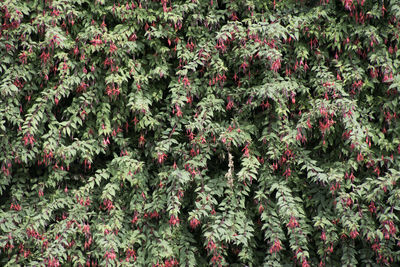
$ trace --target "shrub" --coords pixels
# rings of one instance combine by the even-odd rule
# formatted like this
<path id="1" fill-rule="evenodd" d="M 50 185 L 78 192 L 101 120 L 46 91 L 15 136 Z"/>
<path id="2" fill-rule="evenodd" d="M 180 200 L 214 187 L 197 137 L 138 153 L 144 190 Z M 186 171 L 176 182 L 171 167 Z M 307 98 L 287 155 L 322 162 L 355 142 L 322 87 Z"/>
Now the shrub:
<path id="1" fill-rule="evenodd" d="M 20 1 L 6 0 L 1 2 L 0 123 L 0 207 L 0 263 L 6 266 L 186 266 L 281 266 L 288 264 L 306 266 L 349 266 L 374 264 L 389 265 L 400 260 L 399 224 L 400 192 L 399 57 L 400 4 L 396 1 L 343 0 L 339 1 L 250 0 L 242 1 L 212 0 L 162 1 L 48 0 Z"/>

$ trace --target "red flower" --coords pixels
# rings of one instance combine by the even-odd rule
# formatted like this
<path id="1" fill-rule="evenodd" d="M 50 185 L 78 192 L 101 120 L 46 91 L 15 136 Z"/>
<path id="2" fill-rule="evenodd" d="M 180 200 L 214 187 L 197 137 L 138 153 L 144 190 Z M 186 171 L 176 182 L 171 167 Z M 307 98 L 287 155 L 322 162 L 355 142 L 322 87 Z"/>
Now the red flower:
<path id="1" fill-rule="evenodd" d="M 174 215 L 171 215 L 169 222 L 170 225 L 173 226 L 179 224 L 180 222 L 179 218 Z"/>
<path id="2" fill-rule="evenodd" d="M 234 103 L 229 96 L 227 97 L 228 103 L 226 107 L 226 110 L 229 110 L 233 108 L 234 104 Z"/>
<path id="3" fill-rule="evenodd" d="M 272 167 L 274 171 L 278 169 L 278 164 L 277 163 L 273 163 L 272 166 Z"/>
<path id="4" fill-rule="evenodd" d="M 353 239 L 355 239 L 359 234 L 357 230 L 354 230 L 350 232 L 350 237 Z"/>
<path id="5" fill-rule="evenodd" d="M 264 208 L 262 204 L 259 206 L 259 213 L 261 214 L 264 210 Z"/>
<path id="6" fill-rule="evenodd" d="M 20 211 L 21 210 L 21 206 L 18 204 L 14 204 L 12 203 L 10 207 L 11 211 L 12 210 Z"/>
<path id="7" fill-rule="evenodd" d="M 274 253 L 279 252 L 282 248 L 281 243 L 279 239 L 275 239 L 274 243 L 271 247 L 269 251 L 271 254 Z"/>
<path id="8" fill-rule="evenodd" d="M 90 41 L 93 46 L 101 45 L 103 42 L 98 35 L 97 37 Z"/>
<path id="9" fill-rule="evenodd" d="M 393 222 L 394 221 L 388 220 L 382 222 L 383 229 L 382 232 L 384 233 L 385 237 L 385 239 L 390 239 L 390 235 L 392 235 L 392 236 L 396 234 L 397 230 Z"/>
<path id="10" fill-rule="evenodd" d="M 145 143 L 146 141 L 143 135 L 142 134 L 139 138 L 139 146 L 141 146 L 142 147 Z"/>
<path id="11" fill-rule="evenodd" d="M 307 122 L 307 127 L 310 129 L 312 129 L 312 126 L 310 122 L 310 119 L 308 119 Z"/>
<path id="12" fill-rule="evenodd" d="M 113 43 L 111 43 L 110 46 L 110 51 L 109 49 L 110 53 L 112 53 L 117 50 L 117 48 L 115 44 Z"/>
<path id="13" fill-rule="evenodd" d="M 158 212 L 156 211 L 154 211 L 150 213 L 150 218 L 158 218 L 159 216 Z"/>
<path id="14" fill-rule="evenodd" d="M 299 226 L 299 224 L 294 216 L 293 215 L 290 219 L 289 224 L 288 222 L 287 227 L 291 229 L 295 228 Z"/>
<path id="15" fill-rule="evenodd" d="M 43 64 L 45 64 L 49 58 L 50 56 L 50 54 L 49 53 L 45 53 L 44 50 L 40 56 L 42 63 Z"/>
<path id="16" fill-rule="evenodd" d="M 115 208 L 115 206 L 114 206 L 112 201 L 108 199 L 104 199 L 103 202 L 103 208 L 108 210 L 109 211 Z"/>
<path id="17" fill-rule="evenodd" d="M 51 258 L 53 259 L 49 259 L 48 262 L 48 266 L 51 267 L 56 267 L 60 266 L 59 260 L 56 258 Z"/>
<path id="18" fill-rule="evenodd" d="M 372 200 L 369 206 L 369 210 L 371 213 L 375 213 L 376 212 L 376 208 L 374 203 Z"/>
<path id="19" fill-rule="evenodd" d="M 283 174 L 287 179 L 290 175 L 291 177 L 291 170 L 289 167 L 288 170 L 287 168 Z"/>
<path id="20" fill-rule="evenodd" d="M 332 253 L 333 251 L 333 245 L 331 242 L 329 249 L 328 247 L 327 252 Z"/>
<path id="21" fill-rule="evenodd" d="M 181 108 L 177 105 L 175 105 L 176 111 L 176 116 L 178 117 L 182 117 L 182 113 Z"/>
<path id="22" fill-rule="evenodd" d="M 214 255 L 211 260 L 214 264 L 221 261 L 222 257 L 220 254 L 216 254 L 218 255 Z"/>
<path id="23" fill-rule="evenodd" d="M 138 217 L 136 213 L 131 221 L 132 224 L 134 224 L 138 221 Z"/>
<path id="24" fill-rule="evenodd" d="M 168 156 L 164 153 L 158 153 L 158 160 L 159 164 L 162 164 L 167 157 Z"/>
<path id="25" fill-rule="evenodd" d="M 323 231 L 321 235 L 321 239 L 324 241 L 326 241 L 326 235 L 324 231 Z"/>
<path id="26" fill-rule="evenodd" d="M 107 251 L 104 256 L 107 260 L 114 260 L 116 257 L 116 255 L 114 251 Z"/>
<path id="27" fill-rule="evenodd" d="M 372 246 L 372 248 L 375 252 L 376 251 L 380 249 L 380 244 L 376 243 L 375 242 Z"/>
<path id="28" fill-rule="evenodd" d="M 243 147 L 242 152 L 245 152 L 242 154 L 246 157 L 249 157 L 249 151 L 248 144 L 246 144 L 244 148 Z"/>
<path id="29" fill-rule="evenodd" d="M 132 256 L 134 259 L 135 262 L 136 260 L 136 254 L 135 250 L 131 249 L 127 249 L 126 254 L 126 261 L 128 262 Z"/>
<path id="30" fill-rule="evenodd" d="M 24 139 L 24 144 L 25 146 L 29 144 L 32 145 L 34 145 L 32 144 L 36 141 L 33 136 L 34 135 L 32 135 L 29 133 L 28 133 L 24 136 L 23 141 Z"/>
<path id="31" fill-rule="evenodd" d="M 206 248 L 206 249 L 210 251 L 214 251 L 216 249 L 216 245 L 213 241 L 212 239 L 210 240 L 209 240 L 207 245 Z"/>
<path id="32" fill-rule="evenodd" d="M 280 59 L 276 59 L 272 64 L 271 69 L 272 70 L 275 72 L 276 72 L 280 69 L 281 65 L 280 61 L 281 63 L 281 60 Z"/>
<path id="33" fill-rule="evenodd" d="M 302 267 L 310 267 L 310 266 L 308 262 L 305 258 L 303 258 L 302 265 Z"/>
<path id="34" fill-rule="evenodd" d="M 27 62 L 27 56 L 25 52 L 23 52 L 19 57 L 20 61 L 22 64 L 26 64 Z"/>
<path id="35" fill-rule="evenodd" d="M 192 229 L 196 229 L 199 224 L 200 224 L 200 221 L 198 219 L 194 218 L 190 221 L 190 226 Z"/>

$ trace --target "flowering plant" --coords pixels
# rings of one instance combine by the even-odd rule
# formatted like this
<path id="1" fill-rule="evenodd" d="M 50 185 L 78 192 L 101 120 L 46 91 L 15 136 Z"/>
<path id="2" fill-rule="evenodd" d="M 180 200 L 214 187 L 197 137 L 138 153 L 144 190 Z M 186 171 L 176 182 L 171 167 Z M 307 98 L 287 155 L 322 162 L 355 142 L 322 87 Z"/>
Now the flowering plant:
<path id="1" fill-rule="evenodd" d="M 313 1 L 305 0 L 241 1 L 219 0 L 72 0 L 31 0 L 23 1 L 3 0 L 0 4 L 0 207 L 0 265 L 5 266 L 213 266 L 281 266 L 287 264 L 302 266 L 324 266 L 389 265 L 400 261 L 400 190 L 399 59 L 400 5 L 398 1 L 330 0 Z"/>

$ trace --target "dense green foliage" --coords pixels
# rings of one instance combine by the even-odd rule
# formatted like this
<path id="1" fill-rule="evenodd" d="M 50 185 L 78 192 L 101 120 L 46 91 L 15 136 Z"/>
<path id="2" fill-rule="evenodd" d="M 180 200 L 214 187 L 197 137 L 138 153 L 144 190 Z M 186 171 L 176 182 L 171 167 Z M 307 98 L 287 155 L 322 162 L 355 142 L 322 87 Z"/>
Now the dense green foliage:
<path id="1" fill-rule="evenodd" d="M 266 266 L 348 266 L 389 265 L 400 262 L 400 188 L 399 59 L 400 1 L 336 0 L 307 1 L 283 0 L 185 0 L 138 1 L 124 0 L 1 0 L 0 8 L 0 266 L 23 266 Z"/>

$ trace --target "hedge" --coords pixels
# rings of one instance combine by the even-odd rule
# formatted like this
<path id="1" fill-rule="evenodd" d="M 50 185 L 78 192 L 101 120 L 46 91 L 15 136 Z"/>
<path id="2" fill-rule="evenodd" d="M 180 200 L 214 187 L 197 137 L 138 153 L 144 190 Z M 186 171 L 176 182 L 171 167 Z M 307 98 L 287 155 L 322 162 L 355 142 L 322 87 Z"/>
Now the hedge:
<path id="1" fill-rule="evenodd" d="M 394 265 L 400 262 L 400 183 L 399 65 L 400 1 L 330 0 L 272 0 L 180 0 L 142 1 L 120 0 L 3 0 L 0 4 L 0 266 L 371 266 Z"/>

